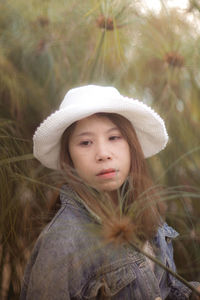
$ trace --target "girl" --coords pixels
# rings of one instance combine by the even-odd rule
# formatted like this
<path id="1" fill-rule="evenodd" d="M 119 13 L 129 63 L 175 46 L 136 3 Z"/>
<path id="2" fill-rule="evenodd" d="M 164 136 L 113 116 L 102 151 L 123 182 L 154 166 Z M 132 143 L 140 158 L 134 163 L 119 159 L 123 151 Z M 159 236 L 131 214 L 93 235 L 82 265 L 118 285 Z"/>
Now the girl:
<path id="1" fill-rule="evenodd" d="M 66 176 L 66 183 L 62 188 L 60 194 L 60 208 L 52 220 L 45 228 L 38 239 L 25 273 L 20 300 L 39 300 L 98 299 L 134 299 L 139 300 L 146 299 L 189 299 L 192 294 L 191 290 L 131 246 L 132 239 L 141 245 L 149 253 L 175 271 L 173 256 L 172 239 L 178 235 L 176 231 L 163 222 L 160 216 L 158 201 L 146 168 L 145 159 L 161 151 L 167 145 L 168 137 L 163 120 L 150 108 L 141 102 L 122 96 L 114 87 L 107 87 L 90 85 L 72 89 L 67 93 L 58 110 L 47 118 L 36 131 L 33 139 L 34 143 L 34 155 L 42 164 L 49 168 L 62 171 Z M 193 283 L 197 288 L 199 283 Z"/>

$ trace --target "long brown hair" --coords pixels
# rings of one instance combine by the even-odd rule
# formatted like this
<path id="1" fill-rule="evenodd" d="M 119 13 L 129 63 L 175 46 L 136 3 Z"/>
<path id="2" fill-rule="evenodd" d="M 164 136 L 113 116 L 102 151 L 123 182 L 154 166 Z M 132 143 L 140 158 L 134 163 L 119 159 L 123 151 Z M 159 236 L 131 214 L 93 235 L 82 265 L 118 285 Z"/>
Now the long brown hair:
<path id="1" fill-rule="evenodd" d="M 136 224 L 141 236 L 145 239 L 149 238 L 154 235 L 160 222 L 160 217 L 159 212 L 160 210 L 158 198 L 156 195 L 155 189 L 149 174 L 145 158 L 135 130 L 129 120 L 120 115 L 113 113 L 97 113 L 96 115 L 100 117 L 106 117 L 114 123 L 119 129 L 121 133 L 128 143 L 130 148 L 131 160 L 131 164 L 129 177 L 121 189 L 126 195 L 126 209 L 123 213 L 127 213 L 128 209 L 134 204 L 138 204 L 133 219 L 134 224 Z M 61 169 L 64 170 L 68 183 L 87 205 L 93 211 L 98 215 L 102 217 L 102 213 L 106 217 L 110 217 L 108 212 L 104 210 L 97 196 L 96 198 L 93 190 L 88 188 L 81 179 L 77 177 L 75 170 L 73 169 L 73 165 L 69 151 L 69 139 L 76 125 L 76 121 L 64 131 L 61 139 L 60 162 Z"/>

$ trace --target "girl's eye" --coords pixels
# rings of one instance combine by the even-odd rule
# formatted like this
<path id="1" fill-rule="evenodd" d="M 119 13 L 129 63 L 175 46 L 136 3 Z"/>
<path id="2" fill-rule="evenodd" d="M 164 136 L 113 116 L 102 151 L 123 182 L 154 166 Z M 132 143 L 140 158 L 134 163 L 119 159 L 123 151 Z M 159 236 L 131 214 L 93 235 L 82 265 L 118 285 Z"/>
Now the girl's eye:
<path id="1" fill-rule="evenodd" d="M 86 141 L 88 140 L 80 142 L 80 145 L 83 146 L 87 146 L 91 144 L 91 141 Z"/>
<path id="2" fill-rule="evenodd" d="M 113 136 L 109 137 L 109 140 L 114 141 L 112 140 L 117 140 L 121 138 L 121 136 Z"/>

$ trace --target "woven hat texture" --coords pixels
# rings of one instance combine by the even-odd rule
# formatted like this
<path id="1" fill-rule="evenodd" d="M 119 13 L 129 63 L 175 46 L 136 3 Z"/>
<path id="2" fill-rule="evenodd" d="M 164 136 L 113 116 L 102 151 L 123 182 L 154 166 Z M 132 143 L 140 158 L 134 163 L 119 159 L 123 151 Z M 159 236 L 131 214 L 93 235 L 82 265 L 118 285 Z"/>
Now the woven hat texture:
<path id="1" fill-rule="evenodd" d="M 132 124 L 135 130 L 143 151 L 145 158 L 152 156 L 165 148 L 168 140 L 168 136 L 163 119 L 151 108 L 142 102 L 138 100 L 126 97 L 120 94 L 117 89 L 113 87 L 109 87 L 93 85 L 88 85 L 69 90 L 62 101 L 58 110 L 53 113 L 43 121 L 37 129 L 33 137 L 33 155 L 45 166 L 55 170 L 60 169 L 59 159 L 60 151 L 60 143 L 63 132 L 73 123 L 79 120 L 99 112 L 114 113 L 120 114 L 129 120 Z"/>

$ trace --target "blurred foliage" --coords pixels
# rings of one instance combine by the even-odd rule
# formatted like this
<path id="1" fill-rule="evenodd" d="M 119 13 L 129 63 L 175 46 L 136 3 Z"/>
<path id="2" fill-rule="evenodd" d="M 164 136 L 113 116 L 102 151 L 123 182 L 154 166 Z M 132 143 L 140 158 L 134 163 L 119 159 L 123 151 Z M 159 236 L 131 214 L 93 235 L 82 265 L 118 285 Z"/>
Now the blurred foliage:
<path id="1" fill-rule="evenodd" d="M 178 188 L 177 198 L 167 202 L 167 221 L 174 226 L 181 234 L 175 246 L 175 253 L 179 270 L 188 279 L 200 280 L 200 217 L 199 193 L 200 173 L 200 129 L 200 34 L 199 30 L 200 12 L 200 4 L 198 0 L 191 0 L 186 10 L 170 9 L 163 0 L 161 11 L 156 13 L 146 8 L 143 1 L 97 0 L 46 1 L 32 0 L 5 1 L 1 0 L 0 5 L 0 130 L 1 147 L 0 158 L 0 189 L 1 193 L 0 204 L 0 284 L 2 291 L 2 299 L 18 299 L 23 270 L 34 240 L 40 229 L 40 217 L 47 208 L 51 193 L 49 187 L 56 177 L 32 158 L 32 136 L 35 129 L 42 120 L 57 107 L 65 92 L 74 86 L 90 83 L 114 85 L 124 94 L 141 100 L 155 108 L 165 120 L 169 132 L 170 142 L 166 150 L 148 160 L 151 172 L 156 183 Z M 45 183 L 41 186 L 38 182 Z"/>

